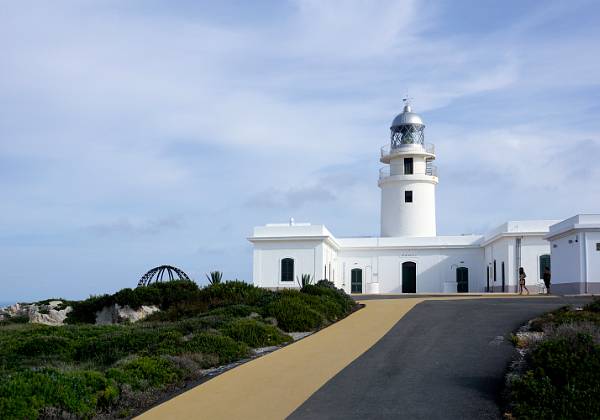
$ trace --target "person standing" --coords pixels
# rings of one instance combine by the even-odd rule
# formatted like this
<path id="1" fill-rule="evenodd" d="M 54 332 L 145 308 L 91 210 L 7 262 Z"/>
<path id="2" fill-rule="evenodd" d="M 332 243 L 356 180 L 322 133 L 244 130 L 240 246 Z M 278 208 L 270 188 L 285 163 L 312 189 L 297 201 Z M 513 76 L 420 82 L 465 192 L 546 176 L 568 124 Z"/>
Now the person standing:
<path id="1" fill-rule="evenodd" d="M 523 288 L 527 293 L 528 296 L 530 294 L 528 289 L 526 286 L 526 275 L 524 270 L 522 266 L 519 269 L 519 294 L 522 295 L 523 293 Z"/>
<path id="2" fill-rule="evenodd" d="M 547 294 L 550 294 L 551 278 L 551 273 L 549 267 L 546 266 L 544 269 L 542 277 L 547 291 Z"/>

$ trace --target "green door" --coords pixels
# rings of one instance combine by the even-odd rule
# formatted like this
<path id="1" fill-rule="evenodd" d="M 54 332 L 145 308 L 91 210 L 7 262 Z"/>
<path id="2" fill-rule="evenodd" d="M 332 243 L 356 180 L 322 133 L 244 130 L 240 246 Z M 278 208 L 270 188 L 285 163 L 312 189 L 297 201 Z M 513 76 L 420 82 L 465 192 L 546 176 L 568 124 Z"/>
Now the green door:
<path id="1" fill-rule="evenodd" d="M 464 267 L 458 267 L 456 270 L 457 292 L 461 293 L 465 293 L 468 292 L 468 268 Z"/>
<path id="2" fill-rule="evenodd" d="M 351 293 L 362 293 L 362 269 L 361 269 L 356 268 L 351 270 Z"/>
<path id="3" fill-rule="evenodd" d="M 402 293 L 416 293 L 416 262 L 408 262 L 402 263 Z"/>

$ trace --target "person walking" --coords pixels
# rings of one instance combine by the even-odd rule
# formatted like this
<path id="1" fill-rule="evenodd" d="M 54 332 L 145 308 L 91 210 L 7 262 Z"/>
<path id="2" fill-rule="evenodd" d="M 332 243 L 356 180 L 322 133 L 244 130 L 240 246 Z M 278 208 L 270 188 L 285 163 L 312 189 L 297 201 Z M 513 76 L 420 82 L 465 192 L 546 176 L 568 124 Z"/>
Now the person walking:
<path id="1" fill-rule="evenodd" d="M 544 269 L 542 277 L 547 291 L 547 294 L 550 294 L 551 278 L 551 273 L 549 267 L 546 266 Z"/>
<path id="2" fill-rule="evenodd" d="M 524 270 L 522 266 L 519 269 L 519 295 L 523 295 L 523 289 L 526 291 L 528 296 L 530 294 L 528 289 L 526 286 L 526 275 Z"/>

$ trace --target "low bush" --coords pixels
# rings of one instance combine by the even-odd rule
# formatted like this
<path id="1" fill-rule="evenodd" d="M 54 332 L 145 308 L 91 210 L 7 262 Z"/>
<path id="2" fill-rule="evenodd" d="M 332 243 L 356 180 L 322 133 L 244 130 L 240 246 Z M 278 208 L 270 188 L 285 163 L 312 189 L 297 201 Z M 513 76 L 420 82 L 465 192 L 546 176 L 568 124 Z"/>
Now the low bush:
<path id="1" fill-rule="evenodd" d="M 573 311 L 570 307 L 566 306 L 559 309 L 545 314 L 531 321 L 531 330 L 541 332 L 546 328 L 550 326 L 555 326 L 563 324 L 569 324 L 587 322 L 595 323 L 600 325 L 600 312 L 596 312 L 585 310 Z"/>
<path id="2" fill-rule="evenodd" d="M 511 386 L 512 414 L 518 418 L 570 418 L 577 419 L 600 418 L 600 401 L 598 397 L 600 393 L 600 346 L 594 344 L 591 336 L 586 334 L 579 334 L 571 338 L 557 338 L 544 341 L 535 349 L 531 352 L 528 362 L 529 369 L 522 377 L 514 380 Z"/>
<path id="3" fill-rule="evenodd" d="M 322 326 L 325 321 L 324 316 L 317 310 L 312 307 L 302 296 L 298 291 L 293 294 L 289 293 L 283 294 L 277 299 L 271 303 L 264 309 L 265 315 L 275 317 L 279 327 L 286 332 L 299 331 L 308 331 L 316 329 Z"/>
<path id="4" fill-rule="evenodd" d="M 226 336 L 206 333 L 198 333 L 186 342 L 180 352 L 187 352 L 209 354 L 217 356 L 220 364 L 228 363 L 249 356 L 249 349 L 246 345 Z"/>
<path id="5" fill-rule="evenodd" d="M 135 390 L 145 389 L 149 387 L 157 388 L 177 381 L 183 378 L 184 371 L 176 367 L 172 361 L 161 357 L 153 357 L 143 356 L 118 364 L 117 367 L 109 369 L 106 374 L 107 377 L 114 380 L 119 383 L 128 385 Z"/>
<path id="6" fill-rule="evenodd" d="M 264 306 L 273 300 L 275 293 L 271 291 L 240 281 L 230 281 L 223 283 L 212 284 L 202 289 L 199 294 L 199 298 L 209 304 L 211 308 L 228 305 Z"/>
<path id="7" fill-rule="evenodd" d="M 600 298 L 596 297 L 588 304 L 583 308 L 586 311 L 594 312 L 596 313 L 600 313 Z"/>
<path id="8" fill-rule="evenodd" d="M 54 407 L 62 409 L 79 417 L 89 417 L 99 408 L 107 406 L 116 400 L 119 393 L 118 388 L 101 373 L 92 371 L 61 372 L 54 369 L 41 369 L 36 371 L 28 370 L 11 373 L 0 382 L 0 417 L 4 419 L 33 419 L 38 417 L 40 411 L 47 407 Z"/>
<path id="9" fill-rule="evenodd" d="M 0 321 L 0 327 L 7 326 L 15 324 L 25 324 L 29 322 L 29 317 L 25 315 L 21 316 L 16 316 L 1 320 Z"/>
<path id="10" fill-rule="evenodd" d="M 275 327 L 253 319 L 234 319 L 223 326 L 221 330 L 223 334 L 237 341 L 242 342 L 251 347 L 261 347 L 277 345 L 291 341 L 292 338 L 282 333 Z"/>

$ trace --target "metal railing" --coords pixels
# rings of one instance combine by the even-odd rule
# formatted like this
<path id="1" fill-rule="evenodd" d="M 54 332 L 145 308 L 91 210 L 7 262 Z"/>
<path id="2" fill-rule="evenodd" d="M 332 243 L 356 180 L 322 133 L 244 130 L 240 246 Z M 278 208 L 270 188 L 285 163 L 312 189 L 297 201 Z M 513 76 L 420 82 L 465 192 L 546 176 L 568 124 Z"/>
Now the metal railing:
<path id="1" fill-rule="evenodd" d="M 426 175 L 434 177 L 438 177 L 438 170 L 437 166 L 431 164 L 427 164 L 426 168 L 424 173 L 415 173 L 408 175 Z M 390 176 L 392 176 L 390 172 L 390 166 L 386 166 L 379 169 L 379 180 L 381 180 Z M 396 174 L 394 175 L 404 176 L 404 174 Z"/>
<path id="2" fill-rule="evenodd" d="M 406 144 L 401 144 L 392 148 L 389 144 L 382 146 L 380 151 L 381 153 L 381 158 L 392 156 L 397 153 L 404 153 L 413 151 L 418 152 L 423 152 L 431 154 L 435 154 L 435 148 L 434 144 L 428 143 L 422 143 L 424 144 L 416 143 L 410 143 Z"/>

